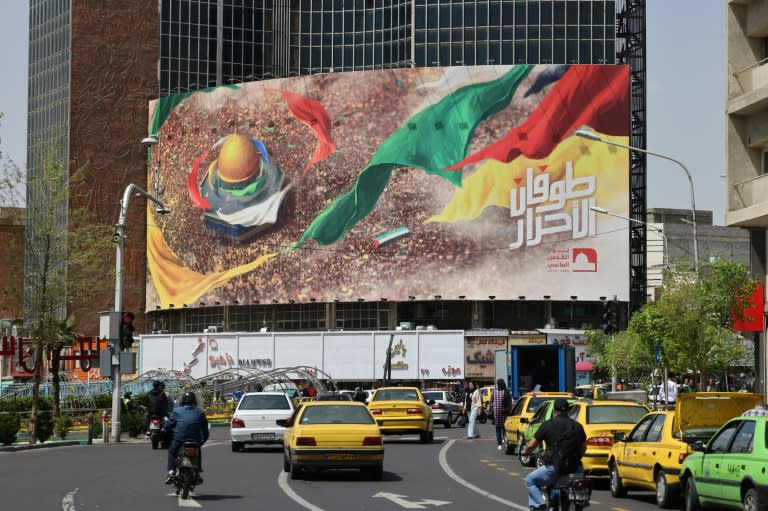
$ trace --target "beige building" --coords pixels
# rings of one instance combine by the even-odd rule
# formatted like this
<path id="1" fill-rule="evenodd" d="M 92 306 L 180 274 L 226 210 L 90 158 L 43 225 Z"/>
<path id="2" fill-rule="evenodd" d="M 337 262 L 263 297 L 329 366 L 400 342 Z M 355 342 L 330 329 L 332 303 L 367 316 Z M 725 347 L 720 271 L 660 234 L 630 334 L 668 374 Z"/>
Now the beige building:
<path id="1" fill-rule="evenodd" d="M 764 282 L 766 278 L 766 237 L 765 230 L 768 225 L 768 64 L 768 19 L 768 0 L 727 0 L 726 13 L 727 104 L 726 135 L 726 204 L 725 225 L 746 228 L 750 235 L 750 265 L 753 276 Z M 756 341 L 758 369 L 756 390 L 764 393 L 766 379 L 765 332 L 757 332 L 755 336 Z"/>

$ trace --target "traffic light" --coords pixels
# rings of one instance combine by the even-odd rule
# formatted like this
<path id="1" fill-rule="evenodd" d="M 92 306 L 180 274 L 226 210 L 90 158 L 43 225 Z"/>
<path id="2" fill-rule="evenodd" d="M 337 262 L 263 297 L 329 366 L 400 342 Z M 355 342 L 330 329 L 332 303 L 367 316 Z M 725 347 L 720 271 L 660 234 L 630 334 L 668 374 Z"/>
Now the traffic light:
<path id="1" fill-rule="evenodd" d="M 609 335 L 615 333 L 619 330 L 618 326 L 619 314 L 619 302 L 615 300 L 611 300 L 602 302 L 602 324 L 601 326 L 604 333 Z"/>
<path id="2" fill-rule="evenodd" d="M 123 312 L 119 340 L 121 350 L 126 351 L 132 347 L 134 341 L 133 336 L 134 331 L 133 320 L 136 318 L 132 312 Z"/>

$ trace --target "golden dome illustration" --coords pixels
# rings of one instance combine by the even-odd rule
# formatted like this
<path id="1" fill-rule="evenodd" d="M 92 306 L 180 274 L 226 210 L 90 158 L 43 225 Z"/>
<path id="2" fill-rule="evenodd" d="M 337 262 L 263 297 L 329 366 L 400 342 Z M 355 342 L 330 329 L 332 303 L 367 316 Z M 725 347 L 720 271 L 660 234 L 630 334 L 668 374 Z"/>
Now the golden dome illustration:
<path id="1" fill-rule="evenodd" d="M 224 183 L 231 184 L 241 183 L 251 178 L 260 171 L 261 157 L 250 137 L 240 134 L 230 134 L 226 139 L 221 147 L 218 159 L 211 164 L 211 169 L 216 169 L 218 176 Z"/>

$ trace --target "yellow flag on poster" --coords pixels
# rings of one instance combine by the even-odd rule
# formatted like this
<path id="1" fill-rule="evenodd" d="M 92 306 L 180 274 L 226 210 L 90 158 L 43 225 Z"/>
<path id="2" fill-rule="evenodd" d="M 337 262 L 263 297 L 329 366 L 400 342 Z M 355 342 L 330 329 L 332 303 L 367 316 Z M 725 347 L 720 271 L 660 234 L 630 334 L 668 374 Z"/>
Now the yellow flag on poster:
<path id="1" fill-rule="evenodd" d="M 576 137 L 570 137 L 559 144 L 547 158 L 535 160 L 521 156 L 506 164 L 496 160 L 488 160 L 481 164 L 474 173 L 464 179 L 462 187 L 456 187 L 450 201 L 439 214 L 428 219 L 425 223 L 436 222 L 452 223 L 476 219 L 487 207 L 494 206 L 510 208 L 510 191 L 524 185 L 527 168 L 549 172 L 551 182 L 563 179 L 567 161 L 573 162 L 575 176 L 597 176 L 599 184 L 595 194 L 596 204 L 623 214 L 627 208 L 627 192 L 629 183 L 628 150 L 599 142 L 586 141 Z M 604 139 L 626 144 L 628 141 L 626 136 L 612 136 L 600 135 Z"/>

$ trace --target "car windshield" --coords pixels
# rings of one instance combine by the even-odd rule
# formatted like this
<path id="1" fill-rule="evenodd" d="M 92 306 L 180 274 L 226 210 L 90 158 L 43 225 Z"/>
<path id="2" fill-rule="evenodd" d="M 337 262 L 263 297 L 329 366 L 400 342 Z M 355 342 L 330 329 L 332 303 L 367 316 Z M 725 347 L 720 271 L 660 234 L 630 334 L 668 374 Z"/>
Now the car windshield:
<path id="1" fill-rule="evenodd" d="M 433 400 L 437 401 L 442 400 L 447 400 L 444 396 L 443 392 L 437 391 L 425 391 L 427 392 L 423 392 L 423 395 L 426 400 Z"/>
<path id="2" fill-rule="evenodd" d="M 247 395 L 242 398 L 238 410 L 287 410 L 291 408 L 288 400 L 285 395 Z"/>
<path id="3" fill-rule="evenodd" d="M 419 400 L 417 392 L 415 390 L 401 389 L 387 389 L 385 390 L 381 390 L 375 393 L 373 401 L 417 401 Z"/>
<path id="4" fill-rule="evenodd" d="M 587 424 L 611 424 L 615 423 L 634 424 L 638 422 L 648 411 L 644 406 L 634 406 L 604 405 L 602 406 L 589 406 L 587 409 Z"/>
<path id="5" fill-rule="evenodd" d="M 375 424 L 374 420 L 368 411 L 364 406 L 337 406 L 332 405 L 328 406 L 307 406 L 299 421 L 301 425 L 316 424 Z"/>
<path id="6" fill-rule="evenodd" d="M 537 398 L 531 398 L 527 406 L 527 412 L 531 413 L 537 410 L 539 406 L 545 403 L 554 399 L 555 398 L 543 398 L 539 397 Z"/>

